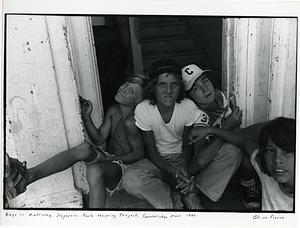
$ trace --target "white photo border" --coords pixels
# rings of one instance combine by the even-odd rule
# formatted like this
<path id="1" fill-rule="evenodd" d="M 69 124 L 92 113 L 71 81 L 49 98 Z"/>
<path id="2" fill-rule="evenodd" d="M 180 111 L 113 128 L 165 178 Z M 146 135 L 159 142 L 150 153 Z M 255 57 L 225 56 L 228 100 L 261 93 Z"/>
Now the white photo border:
<path id="1" fill-rule="evenodd" d="M 297 17 L 299 26 L 300 4 L 297 0 L 290 1 L 214 1 L 164 0 L 139 0 L 133 1 L 111 0 L 107 1 L 99 0 L 72 1 L 62 0 L 43 1 L 41 0 L 2 0 L 2 6 L 1 29 L 2 33 L 1 40 L 1 89 L 2 91 L 4 74 L 3 70 L 4 56 L 4 46 L 3 42 L 4 34 L 4 20 L 5 13 L 72 15 L 118 14 L 127 15 L 161 15 L 214 16 L 257 17 L 262 16 L 273 17 Z M 99 212 L 95 211 L 81 211 L 71 210 L 63 211 L 59 210 L 47 211 L 33 211 L 33 213 L 40 213 L 40 216 L 33 217 L 28 215 L 32 211 L 12 210 L 7 211 L 3 209 L 3 204 L 1 201 L 1 217 L 0 221 L 1 225 L 28 226 L 36 225 L 67 226 L 77 227 L 88 226 L 100 226 L 108 227 L 120 225 L 128 227 L 137 226 L 178 226 L 205 227 L 282 227 L 295 227 L 299 226 L 299 198 L 297 193 L 299 192 L 299 182 L 297 179 L 295 196 L 296 202 L 295 209 L 295 213 L 227 213 L 213 212 L 209 213 L 171 212 L 175 217 L 170 218 L 170 212 L 154 211 L 149 212 L 145 211 L 125 211 L 123 218 L 120 211 L 103 211 L 99 219 Z M 298 28 L 297 47 L 297 66 L 299 66 L 299 30 Z M 298 177 L 299 165 L 299 156 L 296 156 L 296 177 Z M 299 120 L 299 100 L 297 99 L 296 119 Z M 3 130 L 1 132 L 1 145 L 5 145 Z M 0 120 L 1 129 L 3 129 L 3 123 L 4 117 L 2 112 Z M 3 93 L 1 90 L 0 101 L 1 107 L 3 107 Z M 188 218 L 189 214 L 196 214 L 196 217 Z M 297 80 L 297 98 L 298 96 L 299 80 Z M 297 121 L 297 131 L 299 131 L 299 121 Z M 299 139 L 295 148 L 299 149 Z M 64 219 L 57 214 L 65 215 Z M 8 211 L 11 215 L 9 216 L 5 215 Z M 137 213 L 139 218 L 133 218 Z M 1 169 L 3 172 L 3 164 L 1 164 Z M 84 217 L 84 213 L 87 215 L 91 217 Z M 182 216 L 176 218 L 177 214 Z M 1 192 L 3 190 L 1 182 Z M 48 218 L 52 215 L 52 219 Z M 166 220 L 164 216 L 168 217 Z"/>

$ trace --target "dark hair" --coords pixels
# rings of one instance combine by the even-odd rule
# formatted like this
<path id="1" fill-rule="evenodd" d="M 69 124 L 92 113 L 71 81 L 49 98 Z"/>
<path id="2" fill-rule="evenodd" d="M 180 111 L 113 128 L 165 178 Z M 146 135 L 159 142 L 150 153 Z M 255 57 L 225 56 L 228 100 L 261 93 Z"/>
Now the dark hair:
<path id="1" fill-rule="evenodd" d="M 150 78 L 152 79 L 163 73 L 173 73 L 176 75 L 181 75 L 181 68 L 180 66 L 175 60 L 171 59 L 159 59 L 151 64 L 149 72 L 150 74 Z"/>
<path id="2" fill-rule="evenodd" d="M 269 175 L 270 175 L 267 170 L 266 167 L 264 157 L 265 149 L 268 143 L 269 139 L 271 139 L 273 143 L 277 146 L 290 153 L 295 153 L 296 131 L 296 123 L 295 119 L 287 118 L 284 117 L 280 117 L 270 121 L 262 130 L 260 134 L 260 140 L 259 142 L 260 150 L 257 156 L 260 161 L 261 168 L 263 172 Z"/>
<path id="3" fill-rule="evenodd" d="M 160 59 L 151 64 L 149 72 L 150 78 L 149 86 L 147 91 L 146 98 L 150 100 L 150 104 L 154 105 L 156 104 L 155 87 L 158 81 L 158 76 L 164 73 L 166 73 L 169 75 L 173 75 L 179 79 L 180 85 L 180 90 L 179 95 L 176 101 L 178 104 L 185 96 L 184 84 L 183 82 L 181 74 L 181 68 L 180 66 L 175 60 L 171 59 Z"/>

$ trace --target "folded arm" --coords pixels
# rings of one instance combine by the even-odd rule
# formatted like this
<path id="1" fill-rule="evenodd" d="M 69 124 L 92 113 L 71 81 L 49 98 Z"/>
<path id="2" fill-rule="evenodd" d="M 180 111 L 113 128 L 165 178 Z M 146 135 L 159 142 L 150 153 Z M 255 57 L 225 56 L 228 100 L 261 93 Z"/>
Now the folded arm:
<path id="1" fill-rule="evenodd" d="M 216 137 L 210 142 L 208 142 L 204 139 L 197 141 L 194 145 L 195 157 L 192 161 L 189 168 L 189 173 L 193 175 L 199 172 L 200 170 L 205 169 L 211 161 L 216 155 L 219 149 L 222 145 L 224 141 L 217 137 Z M 195 131 L 193 129 L 193 131 L 191 133 Z"/>
<path id="2" fill-rule="evenodd" d="M 252 139 L 252 138 L 246 135 L 233 131 L 229 131 L 221 129 L 210 127 L 201 127 L 197 128 L 194 128 L 191 132 L 189 138 L 190 143 L 194 143 L 204 138 L 208 135 L 213 135 L 220 138 L 245 150 L 250 156 L 257 148 L 258 150 L 258 146 Z"/>

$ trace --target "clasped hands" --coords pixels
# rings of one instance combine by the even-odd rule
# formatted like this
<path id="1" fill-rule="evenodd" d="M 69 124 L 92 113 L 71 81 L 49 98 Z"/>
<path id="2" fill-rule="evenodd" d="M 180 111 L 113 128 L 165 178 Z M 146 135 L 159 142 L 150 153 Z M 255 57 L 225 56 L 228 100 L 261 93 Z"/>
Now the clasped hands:
<path id="1" fill-rule="evenodd" d="M 176 172 L 175 176 L 177 181 L 176 189 L 179 189 L 182 194 L 186 194 L 194 191 L 195 187 L 194 178 L 194 176 L 190 177 L 187 172 L 183 167 L 178 167 L 177 169 L 176 167 Z"/>

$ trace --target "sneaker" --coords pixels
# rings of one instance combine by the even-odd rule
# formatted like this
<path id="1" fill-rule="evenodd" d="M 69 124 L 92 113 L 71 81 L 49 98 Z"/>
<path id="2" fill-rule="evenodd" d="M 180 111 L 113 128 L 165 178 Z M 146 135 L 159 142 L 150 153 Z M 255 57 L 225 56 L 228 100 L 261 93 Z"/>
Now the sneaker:
<path id="1" fill-rule="evenodd" d="M 181 199 L 181 194 L 177 191 L 172 191 L 171 194 L 171 198 L 173 205 L 173 209 L 183 209 L 184 206 Z"/>
<path id="2" fill-rule="evenodd" d="M 249 209 L 260 209 L 261 205 L 261 196 L 257 187 L 256 184 L 254 184 L 247 186 L 241 185 L 242 198 L 244 206 Z"/>
<path id="3" fill-rule="evenodd" d="M 6 162 L 5 169 L 6 167 L 5 174 L 5 180 L 6 184 L 5 189 L 6 195 L 8 199 L 12 199 L 19 195 L 20 194 L 26 191 L 26 172 L 27 174 L 26 162 L 21 162 L 18 160 L 7 156 L 6 158 Z"/>
<path id="4" fill-rule="evenodd" d="M 198 195 L 194 193 L 190 193 L 186 195 L 183 198 L 184 204 L 187 209 L 195 209 L 200 210 L 205 208 L 201 205 L 200 199 Z"/>

